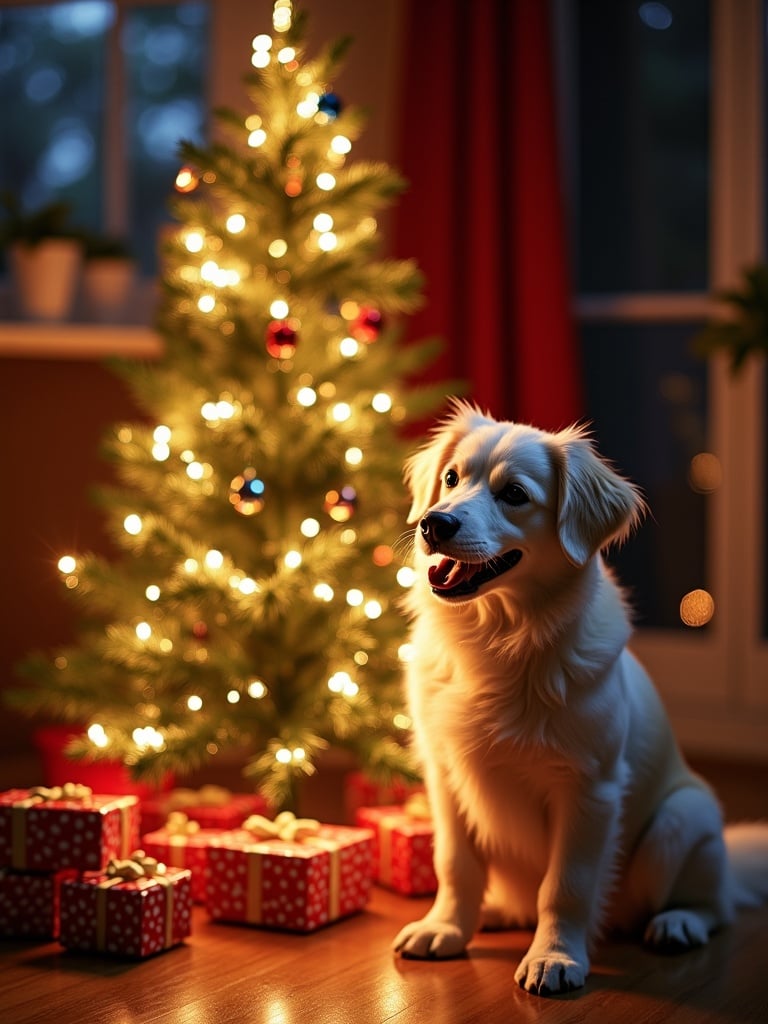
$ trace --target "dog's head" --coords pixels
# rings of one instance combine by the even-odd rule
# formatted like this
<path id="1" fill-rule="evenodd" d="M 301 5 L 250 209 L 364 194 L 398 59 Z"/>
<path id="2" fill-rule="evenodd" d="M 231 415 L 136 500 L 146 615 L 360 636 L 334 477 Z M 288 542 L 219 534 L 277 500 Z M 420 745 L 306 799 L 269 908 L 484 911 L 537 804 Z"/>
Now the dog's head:
<path id="1" fill-rule="evenodd" d="M 452 414 L 436 429 L 428 442 L 407 461 L 405 475 L 413 499 L 408 521 L 416 524 L 417 562 L 425 566 L 433 594 L 446 601 L 461 603 L 503 587 L 514 589 L 526 582 L 545 589 L 554 583 L 568 566 L 583 568 L 600 549 L 625 538 L 644 512 L 644 503 L 636 488 L 599 457 L 584 430 L 576 427 L 552 434 L 529 426 L 494 420 L 467 403 L 455 402 Z"/>

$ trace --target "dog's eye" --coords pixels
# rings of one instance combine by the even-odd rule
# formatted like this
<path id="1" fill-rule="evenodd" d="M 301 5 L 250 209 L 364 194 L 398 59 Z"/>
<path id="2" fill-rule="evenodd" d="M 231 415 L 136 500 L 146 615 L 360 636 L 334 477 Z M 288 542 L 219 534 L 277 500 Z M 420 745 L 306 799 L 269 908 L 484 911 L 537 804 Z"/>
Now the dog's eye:
<path id="1" fill-rule="evenodd" d="M 459 475 L 455 469 L 450 469 L 445 473 L 444 480 L 446 487 L 451 488 L 456 487 L 459 482 Z"/>
<path id="2" fill-rule="evenodd" d="M 507 504 L 515 507 L 523 505 L 529 502 L 529 496 L 523 487 L 516 483 L 511 483 L 506 485 L 503 489 L 496 494 L 496 498 L 503 501 Z"/>

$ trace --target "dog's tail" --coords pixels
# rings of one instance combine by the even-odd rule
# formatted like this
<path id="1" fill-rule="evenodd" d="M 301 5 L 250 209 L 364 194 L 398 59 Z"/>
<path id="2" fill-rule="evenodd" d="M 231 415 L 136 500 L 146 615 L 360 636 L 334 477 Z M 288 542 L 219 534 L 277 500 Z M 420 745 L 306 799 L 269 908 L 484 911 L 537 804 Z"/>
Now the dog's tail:
<path id="1" fill-rule="evenodd" d="M 726 826 L 724 834 L 730 868 L 731 884 L 731 895 L 734 907 L 756 907 L 768 902 L 768 823 L 746 823 Z"/>

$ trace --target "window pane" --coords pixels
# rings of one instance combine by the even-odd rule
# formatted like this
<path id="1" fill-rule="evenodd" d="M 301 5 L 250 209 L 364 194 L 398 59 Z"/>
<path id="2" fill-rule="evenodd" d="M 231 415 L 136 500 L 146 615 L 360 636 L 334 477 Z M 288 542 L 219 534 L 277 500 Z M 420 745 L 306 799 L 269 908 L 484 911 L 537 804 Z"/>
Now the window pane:
<path id="1" fill-rule="evenodd" d="M 32 211 L 54 200 L 64 200 L 72 206 L 72 224 L 95 229 L 99 224 L 103 202 L 101 164 L 104 80 L 106 39 L 113 17 L 112 5 L 104 0 L 91 0 L 82 3 L 0 9 L 0 188 L 13 192 L 26 210 Z"/>
<path id="2" fill-rule="evenodd" d="M 587 410 L 601 452 L 614 462 L 617 468 L 641 487 L 651 511 L 636 535 L 622 548 L 611 553 L 610 560 L 617 570 L 621 582 L 629 587 L 638 625 L 665 628 L 682 628 L 679 603 L 685 594 L 696 589 L 708 589 L 706 557 L 707 493 L 717 482 L 717 464 L 705 458 L 692 465 L 694 457 L 706 452 L 707 424 L 707 365 L 690 354 L 690 341 L 698 325 L 609 325 L 584 326 L 582 334 L 587 390 Z"/>
<path id="3" fill-rule="evenodd" d="M 669 0 L 665 3 L 639 3 L 633 0 L 577 0 L 579 153 L 579 223 L 577 227 L 577 273 L 581 292 L 706 290 L 708 278 L 708 175 L 710 70 L 709 4 L 700 0 Z"/>
<path id="4" fill-rule="evenodd" d="M 130 8 L 126 15 L 123 47 L 127 57 L 129 105 L 126 113 L 127 147 L 130 181 L 129 214 L 134 247 L 145 271 L 154 272 L 157 266 L 157 239 L 160 226 L 170 220 L 167 204 L 179 166 L 178 145 L 181 140 L 203 141 L 204 101 L 208 29 L 208 4 L 203 2 Z"/>

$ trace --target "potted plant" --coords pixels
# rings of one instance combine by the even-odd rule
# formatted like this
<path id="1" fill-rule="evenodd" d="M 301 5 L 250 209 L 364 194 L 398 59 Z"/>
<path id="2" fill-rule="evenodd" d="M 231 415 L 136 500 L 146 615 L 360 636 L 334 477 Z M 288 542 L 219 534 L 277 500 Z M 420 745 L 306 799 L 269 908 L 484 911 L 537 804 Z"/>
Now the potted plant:
<path id="1" fill-rule="evenodd" d="M 715 296 L 724 306 L 722 314 L 710 321 L 694 340 L 695 349 L 703 357 L 722 351 L 729 354 L 731 369 L 734 373 L 740 370 L 749 357 L 768 354 L 768 264 L 758 263 L 743 269 L 740 287 L 719 291 Z"/>
<path id="2" fill-rule="evenodd" d="M 66 320 L 71 311 L 75 296 L 82 257 L 82 242 L 77 231 L 69 225 L 70 207 L 64 202 L 52 202 L 32 212 L 25 212 L 16 196 L 6 192 L 0 198 L 0 205 L 4 214 L 0 229 L 0 240 L 7 253 L 9 270 L 20 314 L 29 318 L 50 321 Z"/>
<path id="3" fill-rule="evenodd" d="M 126 242 L 120 237 L 107 235 L 85 234 L 84 241 L 82 285 L 86 315 L 100 322 L 118 322 L 124 318 L 128 310 L 134 286 L 136 269 L 135 261 Z"/>

